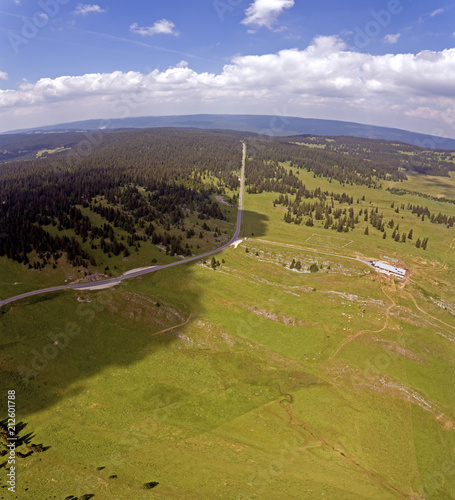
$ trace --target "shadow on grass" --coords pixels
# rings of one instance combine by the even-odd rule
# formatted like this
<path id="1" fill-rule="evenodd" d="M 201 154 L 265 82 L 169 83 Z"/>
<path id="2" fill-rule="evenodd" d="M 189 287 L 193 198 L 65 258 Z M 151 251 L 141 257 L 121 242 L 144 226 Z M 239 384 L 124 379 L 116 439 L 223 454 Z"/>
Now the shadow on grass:
<path id="1" fill-rule="evenodd" d="M 23 459 L 27 458 L 35 453 L 41 453 L 50 449 L 50 446 L 45 446 L 41 443 L 39 444 L 35 444 L 31 441 L 36 437 L 32 432 L 21 436 L 21 433 L 28 424 L 21 421 L 14 425 L 7 419 L 4 420 L 0 421 L 0 456 L 6 456 L 10 451 L 8 447 L 9 446 L 14 443 L 14 453 L 18 458 Z M 7 464 L 5 463 L 0 465 L 0 469 Z"/>
<path id="2" fill-rule="evenodd" d="M 0 363 L 0 390 L 3 395 L 9 390 L 16 390 L 18 413 L 22 418 L 57 404 L 62 400 L 80 395 L 86 390 L 86 380 L 100 373 L 119 368 L 119 376 L 125 376 L 123 369 L 151 356 L 150 374 L 154 369 L 153 363 L 158 359 L 155 355 L 166 349 L 181 335 L 191 317 L 202 316 L 205 310 L 203 297 L 206 291 L 193 275 L 197 261 L 124 281 L 114 288 L 96 292 L 78 291 L 65 291 L 36 296 L 4 307 L 0 312 L 0 348 L 2 352 Z M 244 211 L 244 216 L 254 220 L 255 236 L 259 237 L 265 233 L 268 218 L 264 215 Z M 144 382 L 135 380 L 131 385 L 132 394 Z M 115 380 L 107 382 L 106 389 L 115 391 Z"/>

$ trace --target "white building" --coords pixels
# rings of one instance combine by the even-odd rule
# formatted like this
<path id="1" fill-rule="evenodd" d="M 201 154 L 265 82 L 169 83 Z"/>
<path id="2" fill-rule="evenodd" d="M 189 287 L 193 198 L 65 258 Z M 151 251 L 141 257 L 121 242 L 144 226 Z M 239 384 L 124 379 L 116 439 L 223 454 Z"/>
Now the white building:
<path id="1" fill-rule="evenodd" d="M 396 277 L 400 278 L 404 278 L 406 275 L 406 269 L 399 268 L 395 266 L 391 265 L 388 264 L 381 261 L 377 261 L 372 263 L 373 267 L 378 270 L 377 271 L 387 275 Z"/>

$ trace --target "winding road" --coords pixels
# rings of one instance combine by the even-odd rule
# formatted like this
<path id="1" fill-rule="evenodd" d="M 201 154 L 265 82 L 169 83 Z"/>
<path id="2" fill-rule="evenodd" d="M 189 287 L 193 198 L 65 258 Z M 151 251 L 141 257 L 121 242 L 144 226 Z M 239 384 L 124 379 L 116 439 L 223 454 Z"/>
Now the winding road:
<path id="1" fill-rule="evenodd" d="M 19 300 L 33 296 L 57 291 L 70 289 L 75 290 L 89 290 L 98 287 L 113 286 L 124 280 L 140 276 L 165 269 L 195 261 L 203 259 L 213 255 L 227 248 L 237 241 L 239 238 L 243 216 L 243 206 L 244 184 L 246 153 L 246 144 L 243 142 L 243 149 L 242 164 L 240 182 L 240 191 L 239 195 L 237 220 L 235 233 L 229 242 L 218 248 L 200 255 L 193 256 L 180 261 L 152 267 L 129 271 L 120 277 L 87 283 L 62 285 L 28 292 L 9 298 L 0 301 L 0 307 Z"/>

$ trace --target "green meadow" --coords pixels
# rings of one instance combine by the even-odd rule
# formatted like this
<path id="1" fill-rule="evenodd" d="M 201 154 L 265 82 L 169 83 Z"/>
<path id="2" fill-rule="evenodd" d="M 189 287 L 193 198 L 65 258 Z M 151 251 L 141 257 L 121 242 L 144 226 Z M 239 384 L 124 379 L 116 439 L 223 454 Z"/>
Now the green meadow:
<path id="1" fill-rule="evenodd" d="M 95 499 L 317 499 L 358 500 L 373 499 L 450 499 L 455 497 L 455 391 L 454 229 L 419 219 L 400 205 L 409 203 L 427 206 L 433 212 L 455 215 L 455 205 L 428 200 L 415 195 L 393 195 L 384 189 L 369 189 L 364 186 L 345 186 L 299 171 L 307 187 L 352 194 L 354 210 L 375 208 L 400 224 L 400 232 L 414 229 L 413 241 L 395 242 L 374 228 L 365 236 L 366 221 L 347 233 L 323 229 L 319 222 L 312 227 L 284 223 L 285 207 L 272 205 L 278 194 L 246 195 L 242 243 L 215 256 L 221 263 L 214 271 L 207 261 L 183 265 L 124 282 L 115 288 L 96 292 L 65 291 L 17 302 L 0 310 L 1 365 L 0 392 L 5 402 L 8 389 L 16 390 L 17 416 L 25 442 L 43 445 L 45 451 L 17 460 L 17 494 L 6 491 L 6 467 L 0 468 L 0 498 L 61 499 L 93 494 Z M 2 259 L 1 296 L 8 296 L 63 280 L 66 270 L 23 272 L 24 267 Z M 410 270 L 404 282 L 381 276 L 355 257 L 377 258 L 394 258 Z M 435 194 L 431 179 L 410 176 L 410 180 L 396 184 L 404 190 Z M 454 179 L 440 177 L 437 194 L 449 197 Z M 150 264 L 136 256 L 130 263 L 115 262 L 119 273 L 131 267 Z M 415 248 L 416 237 L 429 238 L 427 250 Z M 290 268 L 293 260 L 301 264 L 300 270 Z M 310 265 L 317 264 L 318 272 L 309 272 Z M 142 490 L 144 483 L 153 483 L 153 488 Z M 17 449 L 26 453 L 25 443 Z"/>

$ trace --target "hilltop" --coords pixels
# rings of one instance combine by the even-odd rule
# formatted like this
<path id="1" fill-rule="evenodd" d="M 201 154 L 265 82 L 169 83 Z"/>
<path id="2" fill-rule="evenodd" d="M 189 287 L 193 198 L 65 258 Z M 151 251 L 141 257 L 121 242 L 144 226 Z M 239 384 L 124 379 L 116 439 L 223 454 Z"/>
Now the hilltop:
<path id="1" fill-rule="evenodd" d="M 40 133 L 59 132 L 109 130 L 133 128 L 160 128 L 164 127 L 187 128 L 193 128 L 209 130 L 231 130 L 256 133 L 275 137 L 291 135 L 302 135 L 346 136 L 397 141 L 431 149 L 455 149 L 455 139 L 445 138 L 397 129 L 343 121 L 302 118 L 289 116 L 275 115 L 204 115 L 163 116 L 134 117 L 117 119 L 98 119 L 73 122 L 13 131 L 7 133 Z"/>

